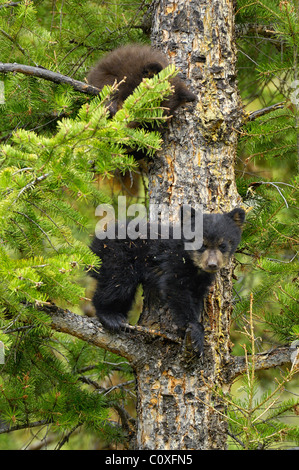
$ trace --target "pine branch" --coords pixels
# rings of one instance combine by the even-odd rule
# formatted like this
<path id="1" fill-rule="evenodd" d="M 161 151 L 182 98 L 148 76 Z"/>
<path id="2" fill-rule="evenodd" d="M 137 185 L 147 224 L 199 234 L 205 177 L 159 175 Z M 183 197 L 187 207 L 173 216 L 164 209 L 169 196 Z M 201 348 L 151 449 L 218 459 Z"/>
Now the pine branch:
<path id="1" fill-rule="evenodd" d="M 235 27 L 235 32 L 237 37 L 241 37 L 250 34 L 256 36 L 260 36 L 268 38 L 277 38 L 277 41 L 279 41 L 279 37 L 277 36 L 278 32 L 275 28 L 275 25 L 272 24 L 266 25 L 255 23 L 247 23 L 245 24 L 237 24 Z"/>
<path id="2" fill-rule="evenodd" d="M 57 331 L 66 333 L 81 339 L 96 346 L 101 347 L 121 356 L 126 357 L 130 362 L 134 362 L 140 353 L 140 347 L 142 350 L 141 342 L 122 331 L 115 332 L 113 334 L 103 329 L 101 325 L 97 319 L 83 316 L 75 314 L 68 310 L 57 307 L 55 304 L 45 303 L 39 303 L 36 307 L 37 309 L 45 312 L 51 317 L 52 321 L 51 327 Z"/>
<path id="3" fill-rule="evenodd" d="M 285 107 L 285 102 L 280 102 L 273 105 L 250 113 L 247 119 L 248 121 L 252 121 L 262 116 L 278 109 L 281 109 Z"/>
<path id="4" fill-rule="evenodd" d="M 58 307 L 54 304 L 42 303 L 36 307 L 45 312 L 51 316 L 52 322 L 52 328 L 57 331 L 66 333 L 127 358 L 132 365 L 142 358 L 143 340 L 144 328 L 140 331 L 138 327 L 134 330 L 134 327 L 130 326 L 131 335 L 126 331 L 120 331 L 111 333 L 103 329 L 97 319 L 78 315 Z M 255 355 L 255 370 L 263 370 L 291 363 L 291 355 L 292 351 L 290 347 L 287 346 L 274 349 Z M 226 381 L 231 382 L 238 376 L 246 372 L 246 358 L 242 356 L 232 357 L 226 368 Z M 145 332 L 152 334 L 152 329 Z"/>
<path id="5" fill-rule="evenodd" d="M 0 5 L 0 9 L 4 8 L 8 8 L 20 5 L 21 3 L 21 1 L 17 2 L 12 2 L 2 5 Z"/>
<path id="6" fill-rule="evenodd" d="M 21 73 L 27 75 L 34 76 L 49 81 L 60 84 L 66 84 L 72 87 L 77 91 L 87 94 L 92 95 L 96 95 L 99 93 L 99 89 L 88 84 L 71 78 L 67 76 L 46 69 L 41 67 L 37 67 L 14 63 L 0 63 L 0 73 L 6 73 L 10 72 L 17 73 Z"/>
<path id="7" fill-rule="evenodd" d="M 42 302 L 35 305 L 37 309 L 46 313 L 51 317 L 52 321 L 51 327 L 57 331 L 66 333 L 76 337 L 94 345 L 105 349 L 123 357 L 127 358 L 132 366 L 137 362 L 142 361 L 143 353 L 143 349 L 147 346 L 144 342 L 144 335 L 157 336 L 174 342 L 174 338 L 169 337 L 165 334 L 144 327 L 127 325 L 124 330 L 111 333 L 103 328 L 97 319 L 83 316 L 75 314 L 68 310 L 58 307 L 54 304 L 46 302 Z"/>
<path id="8" fill-rule="evenodd" d="M 260 353 L 255 355 L 255 370 L 264 370 L 275 367 L 280 366 L 286 365 L 291 363 L 291 357 L 292 349 L 288 346 L 283 346 Z M 237 356 L 232 358 L 226 367 L 227 371 L 226 378 L 227 382 L 231 382 L 238 376 L 246 372 L 247 369 L 246 364 L 246 356 Z M 250 356 L 247 357 L 250 359 Z"/>
<path id="9" fill-rule="evenodd" d="M 59 450 L 68 442 L 70 437 L 78 428 L 82 426 L 82 424 L 84 423 L 80 422 L 74 426 L 60 441 L 55 448 L 55 450 Z"/>
<path id="10" fill-rule="evenodd" d="M 41 420 L 33 422 L 22 424 L 17 425 L 13 426 L 0 426 L 0 434 L 8 433 L 19 430 L 32 428 L 34 427 L 38 427 L 43 425 L 50 424 L 53 422 L 50 420 L 44 419 L 46 420 Z"/>

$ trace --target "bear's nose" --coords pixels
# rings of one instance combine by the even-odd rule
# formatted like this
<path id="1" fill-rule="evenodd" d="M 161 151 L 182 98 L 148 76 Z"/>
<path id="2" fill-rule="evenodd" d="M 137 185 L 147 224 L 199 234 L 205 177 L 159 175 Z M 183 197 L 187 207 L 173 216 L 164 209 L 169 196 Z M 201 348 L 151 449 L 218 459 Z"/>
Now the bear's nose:
<path id="1" fill-rule="evenodd" d="M 211 270 L 217 270 L 218 266 L 216 263 L 217 262 L 210 262 L 212 263 L 208 263 L 208 268 Z"/>

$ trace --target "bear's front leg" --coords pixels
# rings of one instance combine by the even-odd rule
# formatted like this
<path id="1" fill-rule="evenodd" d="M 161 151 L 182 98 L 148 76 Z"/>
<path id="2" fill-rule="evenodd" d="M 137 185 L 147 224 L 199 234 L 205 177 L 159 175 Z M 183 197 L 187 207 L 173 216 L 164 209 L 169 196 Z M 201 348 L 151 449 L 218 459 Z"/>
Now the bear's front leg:
<path id="1" fill-rule="evenodd" d="M 93 304 L 95 308 L 97 316 L 103 327 L 111 331 L 115 331 L 126 327 L 128 323 L 128 313 L 132 306 L 134 298 L 136 287 L 131 285 L 130 287 L 120 284 L 103 285 L 103 283 L 99 283 L 93 297 Z M 107 302 L 108 298 L 111 302 Z"/>
<path id="2" fill-rule="evenodd" d="M 204 328 L 202 323 L 196 322 L 190 322 L 186 330 L 186 336 L 190 335 L 190 336 L 192 347 L 198 357 L 202 358 L 203 357 L 204 349 Z"/>
<path id="3" fill-rule="evenodd" d="M 202 322 L 201 324 L 203 305 L 203 301 L 201 297 L 197 298 L 193 292 L 186 290 L 180 292 L 179 296 L 175 295 L 169 296 L 169 305 L 175 321 L 178 326 L 185 329 L 185 340 L 191 342 L 192 348 L 198 357 L 203 357 L 204 335 L 204 328 Z"/>

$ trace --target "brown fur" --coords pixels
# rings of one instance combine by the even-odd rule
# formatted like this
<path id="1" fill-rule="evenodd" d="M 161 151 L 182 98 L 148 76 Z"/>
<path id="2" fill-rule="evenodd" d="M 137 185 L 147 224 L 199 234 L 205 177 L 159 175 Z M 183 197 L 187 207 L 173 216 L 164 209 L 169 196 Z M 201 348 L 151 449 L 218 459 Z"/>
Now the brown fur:
<path id="1" fill-rule="evenodd" d="M 103 58 L 98 63 L 91 71 L 87 77 L 88 83 L 101 89 L 106 85 L 113 85 L 115 82 L 120 83 L 125 77 L 125 82 L 121 83 L 110 104 L 109 109 L 112 116 L 122 107 L 123 102 L 134 90 L 141 82 L 145 78 L 151 78 L 169 65 L 167 57 L 165 54 L 148 46 L 138 45 L 130 45 L 121 47 L 109 53 Z M 173 94 L 163 101 L 162 106 L 168 108 L 167 114 L 172 115 L 175 110 L 181 105 L 187 102 L 195 101 L 196 97 L 192 92 L 190 92 L 181 79 L 176 76 L 170 80 L 174 90 Z"/>

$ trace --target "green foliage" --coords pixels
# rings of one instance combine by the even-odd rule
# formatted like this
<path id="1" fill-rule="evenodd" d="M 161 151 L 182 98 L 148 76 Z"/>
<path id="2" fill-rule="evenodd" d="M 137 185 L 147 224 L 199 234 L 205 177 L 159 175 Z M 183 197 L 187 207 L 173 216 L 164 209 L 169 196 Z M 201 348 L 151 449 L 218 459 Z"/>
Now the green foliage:
<path id="1" fill-rule="evenodd" d="M 80 312 L 80 305 L 85 296 L 84 268 L 99 262 L 87 249 L 94 227 L 94 206 L 110 200 L 95 181 L 97 177 L 112 178 L 116 170 L 122 173 L 136 171 L 137 165 L 126 149 L 144 149 L 152 156 L 161 143 L 159 134 L 128 126 L 132 122 L 149 124 L 156 120 L 163 123 L 160 102 L 170 91 L 168 79 L 175 73 L 171 67 L 141 85 L 112 119 L 108 118 L 106 105 L 114 89 L 107 86 L 96 99 L 80 93 L 67 86 L 20 74 L 2 74 L 6 104 L 0 104 L 0 311 L 1 324 L 0 341 L 5 345 L 5 363 L 0 365 L 0 429 L 21 429 L 39 424 L 42 437 L 46 436 L 48 426 L 58 434 L 58 448 L 63 447 L 69 436 L 82 429 L 95 436 L 102 446 L 123 441 L 125 431 L 114 420 L 116 410 L 128 403 L 130 395 L 131 370 L 125 361 L 79 340 L 52 331 L 48 316 L 35 306 L 48 302 Z M 240 344 L 239 330 L 246 324 L 253 294 L 256 339 L 251 332 L 246 338 L 245 354 L 260 346 L 260 337 L 264 344 L 289 343 L 299 338 L 298 287 L 298 230 L 297 215 L 298 107 L 291 98 L 298 69 L 298 9 L 295 1 L 238 0 L 236 22 L 238 28 L 238 76 L 241 95 L 247 112 L 284 102 L 285 107 L 245 123 L 241 130 L 236 171 L 238 188 L 248 213 L 242 245 L 237 256 L 237 270 L 234 342 Z M 0 11 L 1 61 L 42 67 L 84 81 L 88 71 L 101 55 L 121 44 L 132 42 L 148 42 L 139 27 L 149 2 L 111 0 L 113 2 L 39 1 L 23 0 L 10 7 L 2 0 Z M 273 377 L 267 379 L 267 392 L 261 394 L 261 376 L 253 375 L 250 360 L 242 384 L 242 393 L 223 398 L 228 411 L 230 434 L 239 447 L 249 449 L 268 448 L 280 441 L 298 442 L 298 428 L 285 423 L 284 416 L 295 412 L 299 405 L 288 389 L 294 380 L 294 371 L 285 371 L 275 385 Z M 116 375 L 123 384 L 114 388 L 110 379 Z M 1 434 L 0 447 L 6 448 L 8 443 Z M 22 437 L 14 448 L 24 445 Z"/>
<path id="2" fill-rule="evenodd" d="M 232 448 L 242 448 L 248 450 L 273 448 L 283 441 L 299 442 L 299 429 L 285 419 L 292 415 L 296 416 L 296 411 L 299 404 L 298 398 L 295 393 L 291 399 L 283 394 L 288 391 L 289 384 L 298 372 L 299 361 L 294 358 L 290 368 L 285 371 L 280 371 L 279 376 L 274 378 L 266 392 L 261 393 L 259 377 L 255 369 L 258 359 L 256 352 L 256 341 L 253 320 L 254 309 L 253 296 L 251 293 L 249 309 L 249 317 L 244 332 L 250 347 L 244 345 L 246 372 L 237 383 L 238 389 L 228 397 L 221 393 L 221 398 L 227 408 L 227 413 L 230 430 L 229 434 L 232 439 Z"/>
<path id="3" fill-rule="evenodd" d="M 80 313 L 86 290 L 86 268 L 100 263 L 88 247 L 95 225 L 94 209 L 98 204 L 112 201 L 98 186 L 97 179 L 112 178 L 116 170 L 122 173 L 135 172 L 137 165 L 127 149 L 141 149 L 151 155 L 160 147 L 161 139 L 158 133 L 140 129 L 130 123 L 164 123 L 160 101 L 171 92 L 169 80 L 175 73 L 174 67 L 169 67 L 150 80 L 144 81 L 111 120 L 106 107 L 116 87 L 105 87 L 98 97 L 89 97 L 74 91 L 71 87 L 20 74 L 3 74 L 5 101 L 0 107 L 0 276 L 0 341 L 4 344 L 5 360 L 0 366 L 0 404 L 1 430 L 16 430 L 33 426 L 45 437 L 49 426 L 57 435 L 58 449 L 66 444 L 68 436 L 82 429 L 96 436 L 100 446 L 124 441 L 126 434 L 114 417 L 131 396 L 124 397 L 123 390 L 130 391 L 131 369 L 125 361 L 74 338 L 52 331 L 50 319 L 40 308 L 50 302 Z M 142 38 L 141 30 L 132 27 L 142 14 L 144 8 L 137 2 L 98 4 L 94 2 L 44 2 L 21 1 L 12 7 L 0 9 L 1 61 L 39 66 L 82 80 L 93 63 L 104 52 L 126 41 L 130 42 Z M 112 374 L 126 383 L 107 387 Z"/>
<path id="4" fill-rule="evenodd" d="M 283 441 L 290 441 L 298 444 L 299 440 L 299 429 L 291 424 L 287 424 L 283 421 L 296 410 L 299 402 L 294 398 L 290 400 L 286 400 L 282 395 L 281 390 L 289 379 L 288 375 L 281 378 L 278 386 L 260 396 L 259 391 L 259 379 L 257 378 L 255 383 L 251 383 L 246 374 L 236 393 L 243 398 L 232 397 L 229 403 L 228 410 L 228 418 L 230 427 L 231 447 L 236 449 L 253 450 L 263 450 L 279 447 Z"/>
<path id="5" fill-rule="evenodd" d="M 121 4 L 116 0 L 107 3 L 103 2 L 86 1 L 83 5 L 74 0 L 52 2 L 48 0 L 37 2 L 25 0 L 10 8 L 0 8 L 1 61 L 9 63 L 15 62 L 33 66 L 39 66 L 83 81 L 89 70 L 102 54 L 124 43 L 144 41 L 143 32 L 134 25 L 141 22 L 147 2 L 141 3 L 137 0 L 124 0 Z M 7 138 L 8 133 L 19 127 L 49 132 L 49 124 L 54 124 L 61 115 L 66 116 L 75 115 L 79 107 L 90 98 L 74 91 L 68 87 L 57 85 L 31 76 L 10 74 L 2 77 L 5 87 L 6 108 L 2 107 L 0 137 Z M 0 4 L 6 5 L 10 2 L 1 0 Z M 4 111 L 9 108 L 9 113 Z"/>
<path id="6" fill-rule="evenodd" d="M 239 268 L 245 277 L 240 284 L 240 295 L 244 298 L 235 305 L 234 314 L 237 319 L 248 312 L 249 298 L 250 293 L 254 293 L 255 306 L 260 318 L 264 318 L 271 330 L 277 334 L 277 339 L 287 342 L 298 338 L 293 327 L 299 324 L 297 290 L 298 292 L 298 263 L 296 257 L 296 240 L 298 232 L 298 227 L 296 213 L 296 178 L 294 178 L 291 185 L 250 183 L 248 192 L 244 196 L 244 201 L 251 209 L 248 215 L 247 222 L 243 235 L 242 256 L 239 256 Z"/>
<path id="7" fill-rule="evenodd" d="M 236 22 L 240 32 L 238 40 L 239 55 L 238 60 L 238 77 L 240 81 L 240 88 L 244 101 L 249 104 L 258 99 L 262 108 L 281 101 L 289 100 L 291 94 L 294 90 L 292 84 L 297 79 L 299 35 L 298 8 L 297 0 L 292 0 L 281 2 L 277 0 L 258 0 L 254 1 L 246 0 L 238 0 L 237 7 Z M 272 121 L 272 131 L 275 130 L 275 124 L 281 122 L 283 127 L 289 128 L 286 134 L 290 135 L 290 126 L 294 126 L 294 118 L 298 112 L 291 104 L 289 113 L 285 108 L 281 115 L 288 114 L 282 121 L 275 119 L 274 115 L 266 116 L 261 121 Z M 282 144 L 277 151 L 277 156 L 285 148 Z M 273 132 L 274 141 L 272 147 L 276 147 L 276 137 Z M 290 147 L 289 152 L 295 152 L 294 147 Z"/>
<path id="8" fill-rule="evenodd" d="M 284 99 L 285 107 L 250 121 L 243 127 L 239 142 L 239 162 L 236 175 L 242 175 L 237 181 L 239 191 L 248 210 L 247 222 L 243 236 L 242 255 L 239 259 L 242 276 L 239 288 L 240 301 L 235 307 L 235 317 L 247 316 L 250 292 L 254 294 L 255 308 L 260 319 L 264 318 L 270 331 L 275 331 L 277 340 L 288 342 L 298 338 L 299 319 L 297 294 L 298 286 L 298 177 L 296 173 L 297 162 L 299 158 L 298 139 L 298 104 L 292 102 L 290 92 L 296 72 L 299 41 L 298 28 L 298 11 L 294 2 L 262 1 L 251 2 L 242 0 L 238 2 L 236 21 L 248 32 L 240 36 L 239 43 L 240 47 L 239 62 L 241 89 L 248 112 L 254 108 L 267 107 Z M 280 61 L 281 69 L 273 68 L 274 61 Z M 249 69 L 251 80 L 248 80 Z M 271 61 L 267 60 L 271 55 Z"/>
<path id="9" fill-rule="evenodd" d="M 79 375 L 70 367 L 76 357 L 76 364 L 85 349 L 85 367 L 95 355 L 91 348 L 80 345 L 80 352 L 76 354 L 76 346 L 68 348 L 72 355 L 67 361 L 55 356 L 54 341 L 47 317 L 34 307 L 53 300 L 58 305 L 75 307 L 85 295 L 85 286 L 80 280 L 86 267 L 98 264 L 98 259 L 89 251 L 88 244 L 93 220 L 86 215 L 86 208 L 109 200 L 94 184 L 94 172 L 107 177 L 117 169 L 123 172 L 137 168 L 133 158 L 127 155 L 127 148 L 145 149 L 150 154 L 160 146 L 160 137 L 158 133 L 129 127 L 130 122 L 151 122 L 155 119 L 163 120 L 159 103 L 170 91 L 169 79 L 175 72 L 172 66 L 161 72 L 158 76 L 141 84 L 113 119 L 109 119 L 105 105 L 114 90 L 107 86 L 99 96 L 81 107 L 76 118 L 64 118 L 57 122 L 57 129 L 50 137 L 22 129 L 14 131 L 9 144 L 3 145 L 0 152 L 0 214 L 1 224 L 0 233 L 1 273 L 0 294 L 3 335 L 4 344 L 11 347 L 11 357 L 2 368 L 2 400 L 0 407 L 2 419 L 8 425 L 17 427 L 28 422 L 54 423 L 62 431 L 76 428 L 84 424 L 86 428 L 102 432 L 105 440 L 113 439 L 116 443 L 122 434 L 117 427 L 113 428 L 107 420 L 107 408 L 115 405 L 115 396 L 106 400 L 82 388 Z M 99 374 L 102 378 L 104 369 L 108 375 L 110 371 L 102 365 Z M 26 394 L 20 394 L 26 386 Z M 101 359 L 98 352 L 96 363 Z"/>
<path id="10" fill-rule="evenodd" d="M 298 106 L 292 96 L 297 75 L 299 42 L 298 26 L 299 12 L 295 1 L 283 2 L 238 0 L 236 20 L 239 33 L 238 42 L 239 53 L 238 64 L 240 90 L 247 113 L 282 102 L 284 107 L 264 114 L 252 121 L 248 121 L 241 130 L 236 171 L 238 189 L 247 212 L 247 222 L 244 229 L 242 245 L 237 256 L 237 266 L 238 280 L 235 284 L 237 295 L 234 309 L 235 329 L 232 334 L 234 343 L 238 345 L 244 340 L 240 333 L 247 326 L 248 314 L 252 309 L 251 294 L 253 299 L 253 322 L 256 336 L 253 343 L 253 333 L 247 335 L 244 347 L 253 353 L 283 344 L 288 344 L 299 339 L 298 276 L 298 182 L 297 166 L 299 159 L 298 134 Z M 281 371 L 279 378 L 266 373 L 252 374 L 253 366 L 248 362 L 248 370 L 242 380 L 242 389 L 234 389 L 228 409 L 232 446 L 249 449 L 284 447 L 283 442 L 298 443 L 299 436 L 296 415 L 299 400 L 291 393 L 298 383 L 295 374 L 299 369 Z M 243 354 L 240 346 L 235 346 L 235 354 Z M 295 423 L 295 427 L 289 424 L 290 416 Z M 264 385 L 267 392 L 262 392 Z"/>
<path id="11" fill-rule="evenodd" d="M 116 366 L 120 360 L 111 354 L 100 351 L 79 340 L 70 339 L 70 337 L 62 334 L 49 335 L 47 331 L 37 331 L 34 325 L 21 328 L 22 322 L 14 323 L 14 333 L 10 334 L 18 341 L 18 347 L 7 354 L 5 364 L 2 368 L 0 382 L 0 405 L 2 422 L 11 429 L 18 428 L 20 423 L 34 423 L 39 426 L 52 425 L 52 431 L 57 432 L 62 446 L 64 434 L 82 426 L 102 439 L 115 442 L 122 440 L 124 436 L 122 430 L 108 419 L 111 411 L 120 395 L 112 393 L 99 386 L 95 393 L 91 393 L 88 386 L 88 378 L 85 371 L 92 372 L 93 384 L 99 383 L 103 376 L 103 372 L 107 373 L 106 361 Z M 109 372 L 113 369 L 110 365 Z"/>

